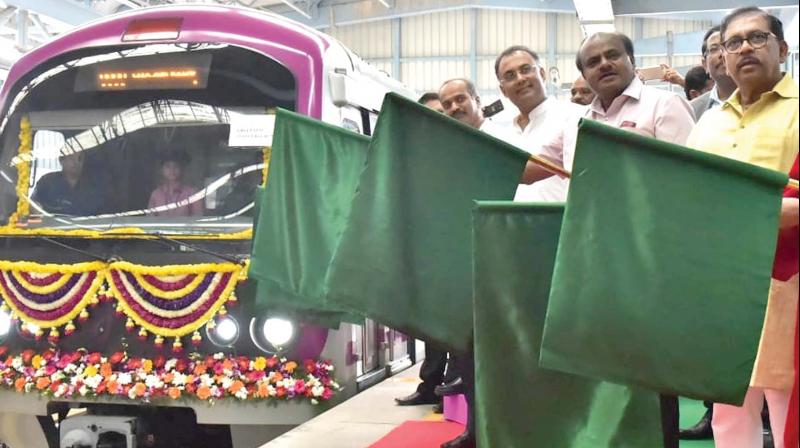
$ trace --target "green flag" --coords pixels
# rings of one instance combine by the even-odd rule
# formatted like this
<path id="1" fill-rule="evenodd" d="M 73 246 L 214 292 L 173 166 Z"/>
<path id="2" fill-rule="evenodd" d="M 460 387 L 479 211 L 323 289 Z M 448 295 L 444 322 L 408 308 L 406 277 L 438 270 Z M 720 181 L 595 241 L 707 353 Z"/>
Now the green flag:
<path id="1" fill-rule="evenodd" d="M 331 299 L 378 321 L 414 336 L 455 349 L 466 350 L 472 329 L 471 232 L 471 212 L 473 199 L 512 199 L 527 159 L 527 153 L 423 106 L 390 93 L 385 99 L 371 145 L 367 165 L 362 174 L 345 230 L 329 271 L 328 284 Z"/>
<path id="2" fill-rule="evenodd" d="M 636 448 L 661 446 L 662 440 L 658 397 L 656 393 L 541 368 L 537 364 L 564 206 L 560 204 L 526 204 L 502 202 L 480 202 L 474 212 L 473 220 L 476 397 L 479 445 L 487 447 L 526 448 Z"/>
<path id="3" fill-rule="evenodd" d="M 250 276 L 257 281 L 257 307 L 297 314 L 306 317 L 317 314 L 313 319 L 335 327 L 337 319 L 348 317 L 340 313 L 342 309 L 326 301 L 325 276 L 335 248 L 339 240 L 367 154 L 370 138 L 284 110 L 277 111 L 268 183 L 260 194 L 250 271 Z M 355 320 L 352 314 L 347 320 Z"/>
<path id="4" fill-rule="evenodd" d="M 782 191 L 787 175 L 630 133 L 587 120 L 581 121 L 572 178 L 555 268 L 541 354 L 541 366 L 612 381 L 643 386 L 662 392 L 725 403 L 740 404 L 748 387 L 761 333 L 776 242 Z"/>

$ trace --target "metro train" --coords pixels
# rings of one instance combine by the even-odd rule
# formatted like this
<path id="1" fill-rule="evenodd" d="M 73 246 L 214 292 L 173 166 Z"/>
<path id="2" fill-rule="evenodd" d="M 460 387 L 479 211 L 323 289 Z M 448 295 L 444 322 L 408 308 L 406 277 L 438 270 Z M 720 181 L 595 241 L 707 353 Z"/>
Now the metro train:
<path id="1" fill-rule="evenodd" d="M 274 315 L 254 307 L 257 290 L 246 278 L 247 259 L 251 251 L 255 189 L 266 181 L 274 111 L 279 106 L 369 136 L 386 92 L 414 97 L 416 93 L 363 61 L 334 38 L 275 14 L 237 7 L 196 5 L 143 8 L 109 16 L 72 30 L 27 53 L 11 67 L 0 96 L 0 306 L 0 441 L 11 447 L 66 446 L 256 446 L 411 363 L 406 336 L 366 319 L 362 325 L 342 323 L 334 330 L 298 316 Z M 304 369 L 308 375 L 290 384 L 275 379 Z M 333 367 L 334 382 L 311 373 Z"/>

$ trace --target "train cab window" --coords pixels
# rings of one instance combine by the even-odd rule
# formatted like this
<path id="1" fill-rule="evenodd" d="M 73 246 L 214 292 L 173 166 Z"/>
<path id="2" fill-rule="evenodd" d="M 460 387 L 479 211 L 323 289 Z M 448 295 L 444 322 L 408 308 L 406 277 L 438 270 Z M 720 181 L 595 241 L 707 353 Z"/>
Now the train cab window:
<path id="1" fill-rule="evenodd" d="M 3 132 L 0 165 L 0 224 L 7 221 L 17 200 L 16 166 L 22 160 L 18 155 L 21 116 L 29 117 L 33 136 L 27 171 L 29 217 L 26 227 L 105 230 L 134 227 L 154 232 L 188 233 L 214 233 L 244 230 L 252 224 L 255 189 L 262 182 L 264 147 L 270 144 L 276 106 L 293 110 L 296 94 L 293 73 L 266 56 L 227 45 L 199 45 L 167 52 L 144 48 L 85 56 L 50 70 L 31 81 L 23 98 L 17 103 Z"/>

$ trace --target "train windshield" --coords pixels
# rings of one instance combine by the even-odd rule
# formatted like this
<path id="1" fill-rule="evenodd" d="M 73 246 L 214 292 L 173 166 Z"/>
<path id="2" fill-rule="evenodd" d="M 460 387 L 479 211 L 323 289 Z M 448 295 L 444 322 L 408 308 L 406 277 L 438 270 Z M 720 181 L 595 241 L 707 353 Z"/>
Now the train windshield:
<path id="1" fill-rule="evenodd" d="M 293 110 L 297 94 L 293 73 L 272 59 L 249 50 L 222 44 L 181 44 L 117 48 L 107 52 L 82 54 L 36 72 L 16 97 L 3 124 L 2 147 L 0 154 L 0 225 L 8 222 L 16 211 L 15 226 L 27 228 L 78 229 L 114 231 L 130 228 L 156 233 L 229 233 L 248 229 L 252 225 L 255 188 L 262 182 L 266 148 L 270 145 L 276 107 Z M 19 213 L 21 204 L 27 213 Z"/>

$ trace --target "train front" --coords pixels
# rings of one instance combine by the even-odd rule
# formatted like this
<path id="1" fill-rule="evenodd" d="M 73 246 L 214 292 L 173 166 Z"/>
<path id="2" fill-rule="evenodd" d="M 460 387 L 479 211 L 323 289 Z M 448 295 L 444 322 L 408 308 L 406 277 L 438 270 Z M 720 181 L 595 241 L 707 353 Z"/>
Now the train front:
<path id="1" fill-rule="evenodd" d="M 12 68 L 4 92 L 0 161 L 0 374 L 4 419 L 39 415 L 43 434 L 27 433 L 21 446 L 36 446 L 44 436 L 50 445 L 120 443 L 106 446 L 230 446 L 236 439 L 263 440 L 311 417 L 341 395 L 338 383 L 352 383 L 353 373 L 334 371 L 333 365 L 344 366 L 346 333 L 307 324 L 295 316 L 277 315 L 255 306 L 255 287 L 247 279 L 247 260 L 250 253 L 256 189 L 265 179 L 275 107 L 320 116 L 323 41 L 274 18 L 257 17 L 242 10 L 161 8 L 112 18 L 81 28 L 29 53 Z"/>

